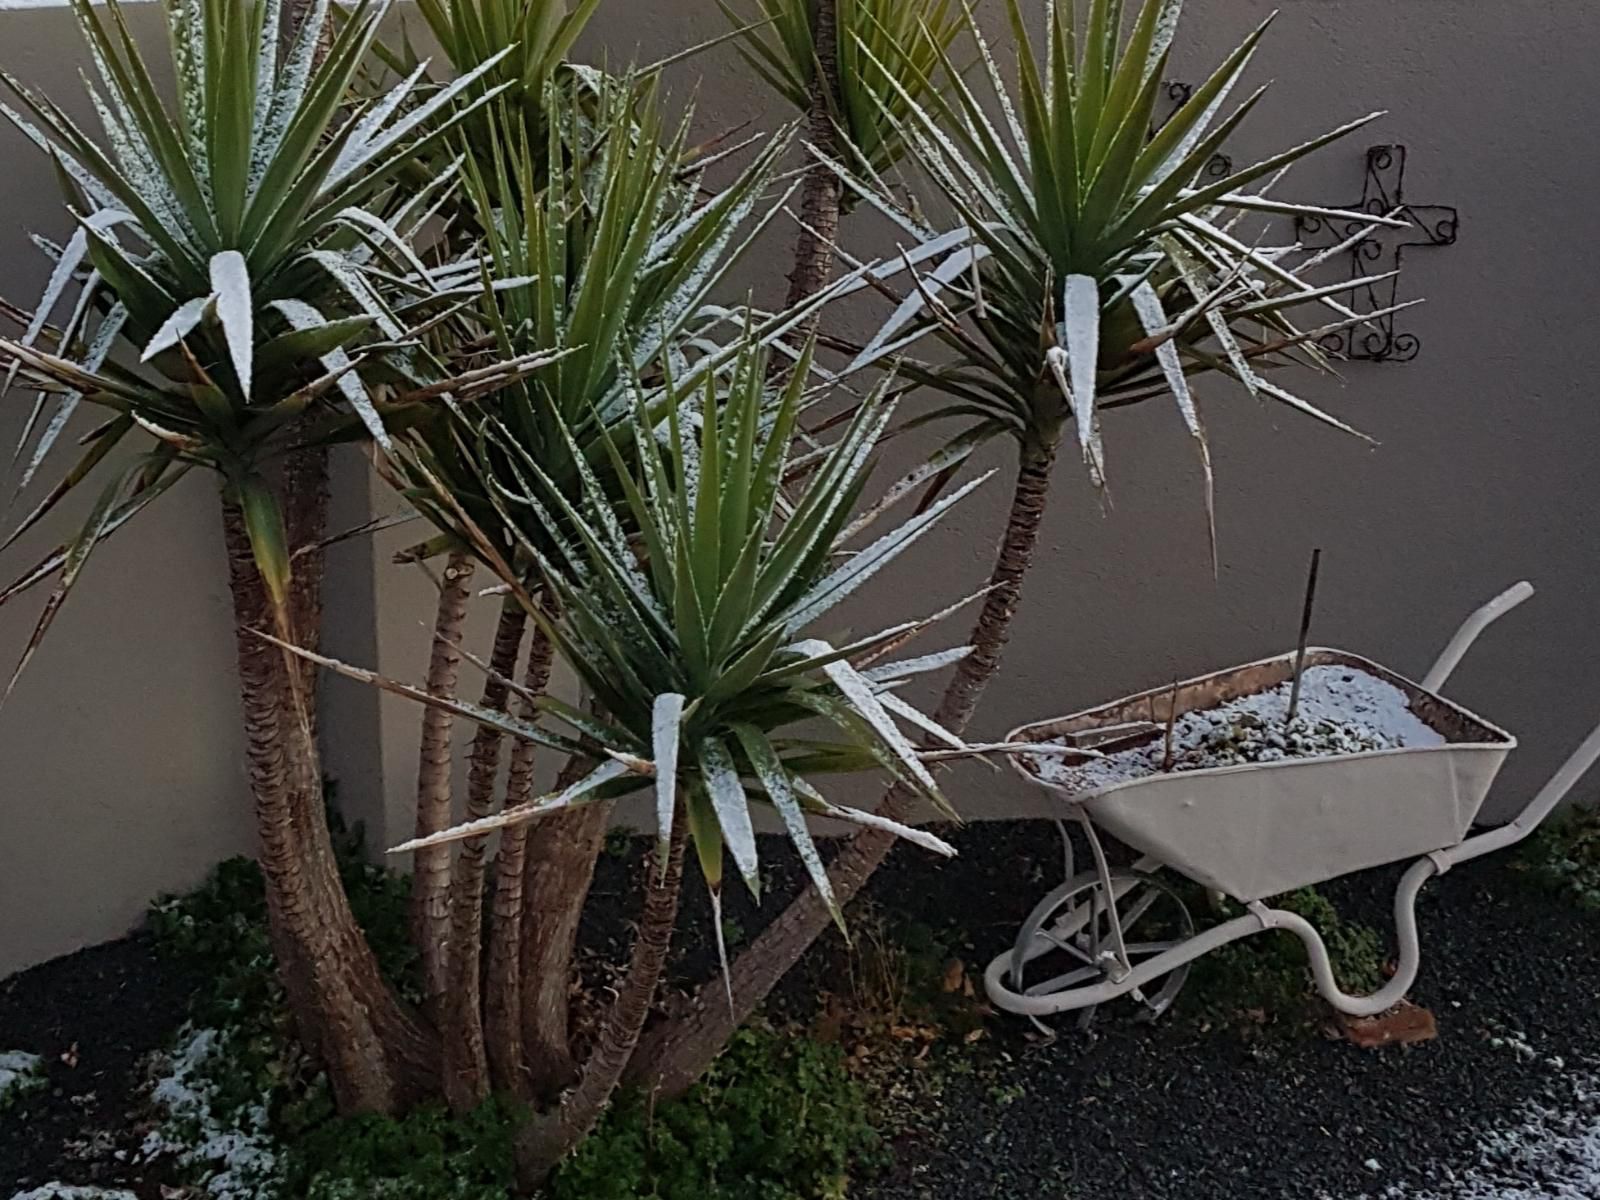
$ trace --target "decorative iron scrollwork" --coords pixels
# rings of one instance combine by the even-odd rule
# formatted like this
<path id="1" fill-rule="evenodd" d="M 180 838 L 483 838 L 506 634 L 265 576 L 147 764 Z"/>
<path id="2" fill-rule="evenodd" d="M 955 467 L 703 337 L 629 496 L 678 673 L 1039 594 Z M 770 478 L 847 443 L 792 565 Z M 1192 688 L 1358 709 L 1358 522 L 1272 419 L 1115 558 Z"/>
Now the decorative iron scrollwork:
<path id="1" fill-rule="evenodd" d="M 1157 113 L 1151 130 L 1152 135 L 1160 130 L 1193 96 L 1194 84 L 1182 81 L 1162 81 L 1166 103 Z M 1225 154 L 1217 153 L 1211 156 L 1200 174 L 1201 179 L 1219 180 L 1228 177 L 1233 172 L 1233 160 Z"/>
<path id="2" fill-rule="evenodd" d="M 1404 188 L 1407 148 L 1400 144 L 1382 144 L 1367 148 L 1364 191 L 1359 202 L 1331 206 L 1350 211 L 1394 217 L 1408 222 L 1408 229 L 1371 228 L 1361 237 L 1362 224 L 1355 220 L 1333 220 L 1312 216 L 1296 217 L 1295 234 L 1304 245 L 1332 247 L 1354 239 L 1347 252 L 1352 279 L 1400 271 L 1407 248 L 1451 246 L 1457 240 L 1460 213 L 1454 206 L 1417 204 L 1406 200 Z M 1390 312 L 1367 325 L 1329 335 L 1320 343 L 1327 352 L 1348 359 L 1378 362 L 1407 362 L 1417 357 L 1422 343 L 1416 334 L 1396 328 L 1396 314 Z M 1399 298 L 1399 275 L 1378 283 L 1363 285 L 1354 290 L 1351 307 L 1359 311 L 1379 312 L 1394 306 Z"/>

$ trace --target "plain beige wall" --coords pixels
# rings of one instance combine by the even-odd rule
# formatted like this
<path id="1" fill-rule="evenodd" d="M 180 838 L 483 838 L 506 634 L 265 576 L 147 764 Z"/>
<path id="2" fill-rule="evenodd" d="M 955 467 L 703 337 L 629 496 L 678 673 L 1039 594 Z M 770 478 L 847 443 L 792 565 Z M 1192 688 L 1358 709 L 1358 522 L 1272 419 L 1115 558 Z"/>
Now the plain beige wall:
<path id="1" fill-rule="evenodd" d="M 1200 390 L 1216 463 L 1221 570 L 1214 580 L 1206 558 L 1198 468 L 1175 414 L 1156 404 L 1106 419 L 1112 507 L 1104 513 L 1071 455 L 1064 454 L 1050 518 L 1002 676 L 992 686 L 976 728 L 985 735 L 1190 673 L 1278 651 L 1292 642 L 1306 557 L 1313 544 L 1326 552 L 1316 635 L 1418 674 L 1469 609 L 1517 578 L 1532 578 L 1541 595 L 1483 640 L 1452 683 L 1451 694 L 1519 733 L 1524 741 L 1491 805 L 1512 810 L 1600 714 L 1600 640 L 1591 593 L 1600 509 L 1594 478 L 1600 423 L 1585 372 L 1586 326 L 1600 296 L 1593 270 L 1598 162 L 1572 136 L 1600 120 L 1600 97 L 1579 86 L 1600 33 L 1600 9 L 1540 0 L 1287 0 L 1255 71 L 1276 86 L 1234 147 L 1235 158 L 1275 149 L 1374 108 L 1392 112 L 1379 126 L 1298 169 L 1281 194 L 1311 201 L 1351 200 L 1360 193 L 1366 144 L 1393 140 L 1411 147 L 1408 198 L 1459 205 L 1462 237 L 1454 248 L 1410 252 L 1405 292 L 1430 298 L 1407 322 L 1425 343 L 1410 365 L 1347 364 L 1343 381 L 1305 381 L 1305 393 L 1381 440 L 1376 451 L 1221 385 Z M 154 890 L 180 886 L 249 840 L 213 493 L 203 481 L 174 496 L 142 532 L 127 531 L 98 557 L 0 723 L 0 972 L 120 932 Z M 388 563 L 409 532 L 396 530 L 330 552 L 328 644 L 339 655 L 415 681 L 424 671 L 432 597 L 420 573 Z M 326 687 L 326 758 L 346 809 L 390 842 L 407 832 L 416 749 L 414 707 L 336 680 Z M 859 629 L 930 609 L 982 582 L 1004 514 L 1010 461 L 995 450 L 1003 474 L 839 619 Z M 0 293 L 27 303 L 44 274 L 19 227 L 60 231 L 48 174 L 12 134 L 0 133 Z M 589 58 L 655 57 L 722 31 L 716 6 L 696 0 L 610 0 L 580 49 Z M 753 117 L 770 130 L 786 117 L 726 47 L 674 71 L 680 96 L 702 75 L 700 122 L 708 132 Z M 0 67 L 63 92 L 69 18 L 50 10 L 0 14 Z M 1190 0 L 1178 78 L 1197 79 L 1272 7 L 1265 0 Z M 1010 775 L 967 770 L 950 791 L 973 816 L 1004 815 L 1020 799 Z M 335 524 L 392 506 L 358 462 L 338 465 Z M 790 236 L 785 229 L 746 266 L 741 283 L 774 288 Z M 0 610 L 0 650 L 21 649 L 33 606 Z M 883 248 L 869 219 L 851 218 L 844 235 L 856 249 Z M 474 648 L 485 653 L 494 611 L 486 600 L 473 620 Z M 0 410 L 0 435 L 20 423 L 15 400 Z"/>
<path id="2" fill-rule="evenodd" d="M 232 677 L 232 635 L 215 484 L 192 476 L 99 549 L 0 716 L 0 974 L 125 932 L 158 892 L 191 886 L 220 858 L 252 849 L 237 696 Z M 70 230 L 44 159 L 6 121 L 0 126 L 0 295 L 30 308 L 45 282 L 50 263 L 25 240 L 29 230 L 61 240 Z M 92 119 L 75 78 L 81 58 L 64 11 L 0 11 L 0 67 L 31 85 L 43 85 L 77 117 Z M 9 582 L 75 529 L 92 497 L 84 495 L 0 557 L 0 574 Z M 8 677 L 50 589 L 46 585 L 0 608 L 0 660 Z M 0 405 L 0 445 L 8 462 L 33 397 L 19 388 Z M 157 28 L 159 13 L 141 4 L 130 12 L 139 29 Z M 40 494 L 37 486 L 7 514 L 7 530 Z M 42 474 L 47 487 L 69 460 L 60 458 Z M 16 482 L 13 474 L 0 497 L 9 501 Z"/>

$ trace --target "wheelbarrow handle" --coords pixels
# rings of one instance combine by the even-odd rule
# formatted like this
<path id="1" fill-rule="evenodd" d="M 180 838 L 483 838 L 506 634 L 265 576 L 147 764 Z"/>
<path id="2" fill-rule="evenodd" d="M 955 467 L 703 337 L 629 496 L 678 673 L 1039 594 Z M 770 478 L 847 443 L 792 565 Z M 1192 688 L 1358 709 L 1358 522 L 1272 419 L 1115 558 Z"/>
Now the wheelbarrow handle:
<path id="1" fill-rule="evenodd" d="M 1437 694 L 1472 645 L 1489 625 L 1531 597 L 1535 589 L 1531 583 L 1523 581 L 1514 585 L 1469 616 L 1440 654 L 1422 681 L 1423 688 Z"/>

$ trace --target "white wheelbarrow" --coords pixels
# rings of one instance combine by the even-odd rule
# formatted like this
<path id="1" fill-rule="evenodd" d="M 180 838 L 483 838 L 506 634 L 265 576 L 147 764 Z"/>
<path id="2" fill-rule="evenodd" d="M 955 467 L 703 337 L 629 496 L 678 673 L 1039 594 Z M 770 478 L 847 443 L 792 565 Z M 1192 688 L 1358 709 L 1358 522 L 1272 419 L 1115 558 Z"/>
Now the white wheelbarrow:
<path id="1" fill-rule="evenodd" d="M 1067 880 L 1038 903 L 1009 950 L 994 958 L 984 974 L 987 994 L 997 1008 L 1035 1018 L 1093 1007 L 1120 996 L 1133 996 L 1154 1016 L 1170 1006 L 1195 958 L 1264 929 L 1288 929 L 1305 942 L 1317 989 L 1335 1009 L 1355 1017 L 1381 1014 L 1402 999 L 1417 977 L 1420 953 L 1414 902 L 1425 881 L 1457 864 L 1514 844 L 1529 835 L 1600 756 L 1600 728 L 1595 729 L 1512 823 L 1470 836 L 1473 820 L 1516 739 L 1437 694 L 1468 648 L 1488 625 L 1534 593 L 1522 582 L 1472 614 L 1419 685 L 1365 659 L 1336 650 L 1311 649 L 1305 663 L 1357 671 L 1398 689 L 1434 744 L 1157 773 L 1107 782 L 1087 769 L 1075 780 L 1074 767 L 1091 767 L 1106 754 L 1159 743 L 1173 719 L 1272 690 L 1292 678 L 1294 654 L 1240 666 L 1063 718 L 1022 726 L 1006 741 L 1039 745 L 1040 752 L 1013 754 L 1012 763 L 1028 780 L 1062 797 L 1088 840 L 1095 868 L 1074 875 L 1067 838 Z M 1324 942 L 1302 916 L 1262 903 L 1266 897 L 1415 856 L 1397 888 L 1394 907 L 1400 954 L 1395 976 L 1371 996 L 1350 996 L 1339 989 Z M 1155 873 L 1163 866 L 1244 904 L 1247 913 L 1198 933 L 1183 899 Z M 1142 855 L 1130 870 L 1111 868 L 1099 837 L 1101 829 Z"/>

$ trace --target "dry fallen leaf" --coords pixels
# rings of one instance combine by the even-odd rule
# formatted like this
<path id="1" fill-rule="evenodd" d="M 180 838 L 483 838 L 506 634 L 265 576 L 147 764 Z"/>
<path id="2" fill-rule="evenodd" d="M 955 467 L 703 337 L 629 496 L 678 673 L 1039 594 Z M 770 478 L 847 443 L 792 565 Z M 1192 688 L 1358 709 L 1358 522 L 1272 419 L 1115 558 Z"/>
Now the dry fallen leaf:
<path id="1" fill-rule="evenodd" d="M 946 964 L 943 977 L 943 992 L 952 993 L 962 990 L 965 979 L 965 968 L 963 962 L 958 958 L 952 958 Z"/>

